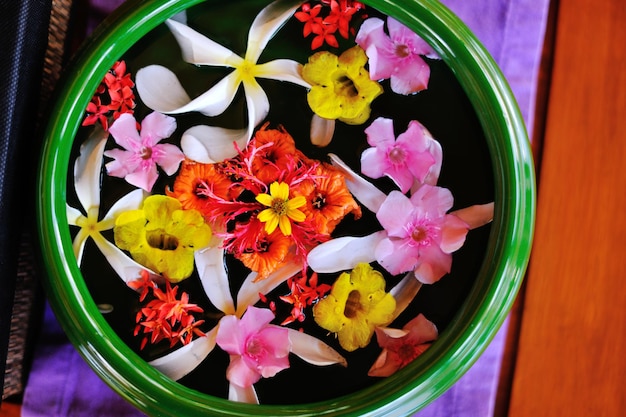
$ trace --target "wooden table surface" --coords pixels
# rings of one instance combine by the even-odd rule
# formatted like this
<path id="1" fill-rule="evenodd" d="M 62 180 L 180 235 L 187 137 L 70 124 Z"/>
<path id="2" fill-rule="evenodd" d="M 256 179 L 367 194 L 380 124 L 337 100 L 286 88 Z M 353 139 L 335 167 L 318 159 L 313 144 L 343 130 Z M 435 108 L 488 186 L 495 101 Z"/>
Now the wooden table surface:
<path id="1" fill-rule="evenodd" d="M 508 417 L 548 416 L 587 417 L 618 417 L 626 414 L 626 165 L 626 0 L 561 0 L 557 5 L 554 56 L 547 105 L 546 122 L 539 176 L 539 190 L 535 239 L 524 292 L 519 339 L 512 374 L 512 386 L 508 412 Z"/>

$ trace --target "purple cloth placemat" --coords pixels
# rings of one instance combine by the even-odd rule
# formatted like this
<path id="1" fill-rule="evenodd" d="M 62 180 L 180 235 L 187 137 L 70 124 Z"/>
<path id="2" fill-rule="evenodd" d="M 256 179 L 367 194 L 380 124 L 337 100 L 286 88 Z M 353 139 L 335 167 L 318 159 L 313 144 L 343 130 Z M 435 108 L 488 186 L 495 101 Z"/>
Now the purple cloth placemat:
<path id="1" fill-rule="evenodd" d="M 68 341 L 48 307 L 40 340 L 36 349 L 34 361 L 24 396 L 22 411 L 22 417 L 139 417 L 145 415 L 136 410 L 97 377 Z M 519 104 L 523 116 L 528 126 L 532 127 L 539 67 L 548 11 L 549 0 L 442 0 L 445 4 L 465 22 L 490 52 L 504 73 Z M 487 417 L 493 415 L 497 386 L 507 327 L 505 323 L 485 352 L 468 372 L 446 393 L 418 413 L 413 417 Z M 87 29 L 92 30 L 94 25 L 123 1 L 119 0 L 90 0 L 90 12 Z"/>

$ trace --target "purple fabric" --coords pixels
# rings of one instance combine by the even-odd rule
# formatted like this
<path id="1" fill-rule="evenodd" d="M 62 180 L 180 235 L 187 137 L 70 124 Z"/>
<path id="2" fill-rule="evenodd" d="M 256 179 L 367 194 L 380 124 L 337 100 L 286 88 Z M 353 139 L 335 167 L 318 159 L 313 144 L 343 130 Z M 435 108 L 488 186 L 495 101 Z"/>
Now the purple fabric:
<path id="1" fill-rule="evenodd" d="M 69 342 L 49 309 L 47 309 L 42 333 L 35 354 L 34 362 L 24 396 L 22 412 L 22 417 L 139 417 L 145 415 L 136 410 L 97 377 Z M 465 22 L 490 52 L 503 71 L 519 104 L 523 116 L 528 126 L 532 127 L 538 72 L 548 10 L 549 0 L 442 0 L 445 4 Z M 419 412 L 413 417 L 485 417 L 493 415 L 497 385 L 507 327 L 505 323 L 485 352 L 474 365 L 455 385 L 439 398 Z M 89 31 L 105 15 L 121 4 L 124 0 L 90 0 L 91 13 L 87 25 Z"/>

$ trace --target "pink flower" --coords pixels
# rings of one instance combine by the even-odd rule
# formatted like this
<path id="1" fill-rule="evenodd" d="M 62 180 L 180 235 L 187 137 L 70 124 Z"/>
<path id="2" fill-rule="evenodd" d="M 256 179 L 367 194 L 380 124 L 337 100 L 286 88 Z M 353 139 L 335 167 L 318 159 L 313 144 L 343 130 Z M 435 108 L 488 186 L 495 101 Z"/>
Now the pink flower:
<path id="1" fill-rule="evenodd" d="M 364 49 L 369 59 L 369 68 L 371 80 L 391 79 L 391 88 L 396 93 L 406 95 L 418 92 L 427 88 L 430 74 L 430 69 L 427 63 L 423 60 L 422 56 L 435 56 L 434 50 L 422 39 L 412 31 L 395 20 L 389 17 L 387 23 L 389 35 L 384 32 L 384 22 L 378 18 L 370 18 L 364 21 L 356 37 L 356 43 Z"/>
<path id="2" fill-rule="evenodd" d="M 427 319 L 421 314 L 407 323 L 402 330 L 382 328 L 376 328 L 376 336 L 379 345 L 383 350 L 368 372 L 369 376 L 385 377 L 391 375 L 411 362 L 425 351 L 438 336 L 438 331 L 435 325 Z"/>
<path id="3" fill-rule="evenodd" d="M 157 144 L 161 140 L 169 137 L 176 130 L 176 123 L 175 118 L 154 112 L 145 117 L 141 125 L 141 134 L 137 130 L 137 122 L 132 114 L 121 114 L 117 120 L 110 126 L 109 131 L 117 143 L 124 149 L 112 149 L 103 154 L 114 159 L 105 165 L 109 175 L 126 179 L 128 183 L 148 191 L 151 190 L 158 177 L 157 165 L 161 167 L 167 175 L 174 175 L 185 156 L 179 148 L 171 144 Z"/>
<path id="4" fill-rule="evenodd" d="M 234 315 L 225 316 L 220 322 L 215 342 L 225 351 L 230 354 L 230 363 L 227 370 L 227 378 L 231 383 L 243 388 L 250 387 L 262 377 L 268 378 L 289 367 L 288 355 L 291 349 L 291 345 L 288 334 L 288 329 L 282 327 L 268 324 L 274 319 L 274 313 L 267 309 L 263 309 L 250 306 L 240 320 Z"/>
<path id="5" fill-rule="evenodd" d="M 424 184 L 409 198 L 398 191 L 392 191 L 384 201 L 376 215 L 380 223 L 387 232 L 387 236 L 378 243 L 375 249 L 375 257 L 386 270 L 395 275 L 404 272 L 413 271 L 420 282 L 427 284 L 434 283 L 450 271 L 452 260 L 451 253 L 457 250 L 463 245 L 469 226 L 457 216 L 446 214 L 453 204 L 453 197 L 448 189 Z"/>
<path id="6" fill-rule="evenodd" d="M 363 152 L 361 158 L 361 169 L 362 173 L 372 178 L 379 178 L 387 174 L 400 188 L 403 193 L 407 192 L 413 185 L 416 180 L 423 182 L 430 169 L 436 162 L 434 155 L 430 151 L 431 140 L 425 133 L 425 129 L 418 121 L 411 121 L 407 130 L 395 139 L 394 134 L 393 120 L 385 118 L 377 118 L 365 131 L 368 143 L 372 146 Z"/>

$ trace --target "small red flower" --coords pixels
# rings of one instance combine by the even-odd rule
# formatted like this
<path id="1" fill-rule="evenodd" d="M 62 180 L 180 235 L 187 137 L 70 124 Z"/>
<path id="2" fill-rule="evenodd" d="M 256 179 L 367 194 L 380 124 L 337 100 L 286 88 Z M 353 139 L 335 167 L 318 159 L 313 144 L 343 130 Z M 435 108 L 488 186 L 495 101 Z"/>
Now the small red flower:
<path id="1" fill-rule="evenodd" d="M 204 336 L 203 332 L 198 328 L 205 320 L 196 320 L 192 313 L 203 313 L 203 309 L 197 305 L 189 303 L 189 295 L 184 292 L 177 298 L 178 287 L 171 287 L 170 283 L 166 280 L 165 291 L 156 286 L 150 287 L 154 298 L 150 301 L 137 313 L 136 318 L 135 337 L 141 333 L 144 335 L 139 349 L 144 349 L 148 342 L 155 344 L 163 340 L 168 340 L 171 348 L 179 342 L 185 345 L 191 342 L 193 335 Z"/>
<path id="2" fill-rule="evenodd" d="M 348 39 L 350 35 L 354 35 L 355 30 L 349 26 L 354 15 L 365 7 L 361 2 L 350 0 L 321 0 L 321 3 L 311 7 L 310 3 L 305 3 L 298 12 L 294 15 L 300 22 L 304 23 L 303 30 L 303 35 L 305 38 L 312 34 L 314 35 L 311 45 L 312 50 L 322 47 L 325 43 L 335 48 L 339 46 L 335 33 L 338 32 L 343 38 Z"/>
<path id="3" fill-rule="evenodd" d="M 130 74 L 126 73 L 126 65 L 124 61 L 118 61 L 108 72 L 98 87 L 91 101 L 86 108 L 87 115 L 82 124 L 83 126 L 94 125 L 99 122 L 107 131 L 111 116 L 115 121 L 121 114 L 128 113 L 132 114 L 136 104 L 133 89 L 135 85 L 131 78 Z"/>

